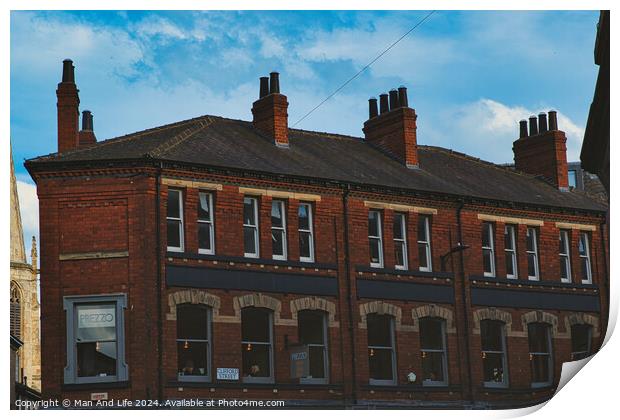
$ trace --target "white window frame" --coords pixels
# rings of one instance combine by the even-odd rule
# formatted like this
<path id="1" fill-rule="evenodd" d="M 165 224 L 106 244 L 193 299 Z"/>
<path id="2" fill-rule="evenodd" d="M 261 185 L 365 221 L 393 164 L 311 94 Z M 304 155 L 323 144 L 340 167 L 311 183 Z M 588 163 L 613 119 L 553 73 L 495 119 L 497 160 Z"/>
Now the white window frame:
<path id="1" fill-rule="evenodd" d="M 215 226 L 213 222 L 214 217 L 213 208 L 213 194 L 209 192 L 199 191 L 199 201 L 198 205 L 201 205 L 200 201 L 202 196 L 205 195 L 208 201 L 209 212 L 210 220 L 197 218 L 197 222 L 198 226 L 197 232 L 199 235 L 199 228 L 201 224 L 206 224 L 211 226 L 209 231 L 211 248 L 209 249 L 199 248 L 198 251 L 199 254 L 204 254 L 213 255 L 215 252 L 215 241 L 214 228 Z"/>
<path id="2" fill-rule="evenodd" d="M 449 374 L 448 370 L 447 349 L 446 324 L 446 320 L 443 318 L 431 317 L 424 317 L 431 319 L 438 320 L 440 325 L 442 341 L 442 350 L 432 349 L 426 349 L 422 348 L 421 337 L 422 333 L 420 328 L 420 349 L 421 357 L 425 357 L 425 353 L 442 353 L 442 367 L 444 375 L 444 379 L 441 381 L 425 379 L 422 383 L 423 386 L 447 386 L 449 383 Z M 421 318 L 420 320 L 425 319 Z"/>
<path id="3" fill-rule="evenodd" d="M 390 347 L 382 346 L 368 345 L 369 352 L 374 349 L 381 350 L 391 350 L 392 372 L 392 380 L 376 379 L 370 378 L 370 370 L 369 373 L 369 385 L 396 385 L 397 381 L 396 357 L 395 338 L 394 317 L 390 316 L 389 318 L 390 328 Z M 380 315 L 376 313 L 367 314 L 370 315 Z"/>
<path id="4" fill-rule="evenodd" d="M 527 227 L 526 236 L 526 252 L 527 256 L 532 255 L 534 256 L 534 263 L 535 275 L 530 277 L 529 272 L 529 265 L 528 268 L 528 280 L 538 281 L 540 277 L 539 266 L 538 243 L 537 237 L 538 237 L 536 228 L 531 227 Z M 530 234 L 534 235 L 532 237 L 533 250 L 527 250 L 527 238 Z"/>
<path id="5" fill-rule="evenodd" d="M 379 263 L 374 263 L 370 260 L 370 266 L 374 268 L 384 268 L 383 244 L 382 235 L 383 237 L 382 227 L 382 223 L 381 212 L 377 210 L 369 210 L 368 224 L 371 220 L 370 215 L 375 212 L 377 216 L 376 220 L 378 225 L 377 228 L 377 232 L 378 236 L 374 236 L 368 235 L 369 241 L 369 248 L 370 246 L 371 240 L 377 240 L 379 247 Z"/>
<path id="6" fill-rule="evenodd" d="M 179 231 L 180 245 L 179 247 L 167 246 L 167 251 L 176 252 L 184 252 L 184 213 L 183 194 L 183 190 L 177 189 L 168 189 L 168 196 L 172 192 L 178 192 L 179 196 L 178 203 L 179 201 L 179 218 L 173 217 L 169 217 L 166 213 L 166 221 L 171 220 L 180 222 L 179 225 Z M 169 200 L 167 200 L 167 205 L 169 204 Z M 167 229 L 168 227 L 167 223 L 166 225 Z"/>
<path id="7" fill-rule="evenodd" d="M 419 217 L 424 219 L 425 240 L 419 240 L 419 231 L 417 241 L 419 247 L 420 243 L 426 247 L 426 257 L 427 261 L 425 266 L 423 266 L 421 261 L 419 261 L 419 271 L 430 272 L 432 271 L 431 239 L 430 234 L 430 216 L 426 215 L 420 215 Z M 419 250 L 418 253 L 419 256 Z"/>
<path id="8" fill-rule="evenodd" d="M 553 382 L 554 378 L 554 368 L 553 347 L 553 343 L 551 329 L 551 325 L 545 323 L 541 323 L 546 326 L 547 352 L 530 352 L 528 347 L 528 352 L 531 362 L 532 356 L 542 355 L 546 355 L 548 358 L 548 362 L 549 370 L 548 374 L 549 380 L 545 382 L 531 382 L 531 388 L 538 388 L 550 386 Z M 528 340 L 530 339 L 529 334 L 529 323 L 528 326 Z M 530 364 L 530 373 L 532 368 L 531 363 Z M 529 347 L 529 340 L 528 345 Z"/>
<path id="9" fill-rule="evenodd" d="M 491 270 L 490 272 L 484 271 L 484 277 L 496 277 L 495 261 L 494 238 L 494 227 L 492 223 L 488 222 L 483 222 L 482 227 L 482 234 L 484 235 L 485 226 L 488 226 L 488 238 L 489 246 L 484 246 L 484 237 L 482 242 L 483 262 L 483 271 L 484 269 L 484 251 L 490 251 L 490 266 Z"/>
<path id="10" fill-rule="evenodd" d="M 179 338 L 178 333 L 178 326 L 177 329 L 177 335 L 176 342 L 186 342 L 190 343 L 194 342 L 201 343 L 207 343 L 207 356 L 206 365 L 208 370 L 206 375 L 184 375 L 177 373 L 178 381 L 183 382 L 210 382 L 212 377 L 212 370 L 211 363 L 212 351 L 211 328 L 212 314 L 211 307 L 201 304 L 193 304 L 190 303 L 186 304 L 177 305 L 177 314 L 179 308 L 185 305 L 196 305 L 205 308 L 207 320 L 207 339 L 197 339 Z M 177 372 L 179 371 L 179 366 L 177 366 Z"/>
<path id="11" fill-rule="evenodd" d="M 250 258 L 259 258 L 260 254 L 259 224 L 258 211 L 258 199 L 255 197 L 246 196 L 244 199 L 244 208 L 245 206 L 246 200 L 250 200 L 253 204 L 254 221 L 254 225 L 244 223 L 246 222 L 243 219 L 243 229 L 252 228 L 254 233 L 255 253 L 248 253 L 244 251 L 244 256 Z M 245 231 L 243 237 L 245 241 Z M 245 242 L 244 243 L 244 249 L 245 247 Z"/>
<path id="12" fill-rule="evenodd" d="M 583 278 L 583 273 L 581 267 L 581 263 L 580 266 L 580 274 L 582 284 L 592 284 L 592 276 L 591 261 L 589 241 L 589 235 L 584 232 L 579 232 L 579 241 L 584 243 L 585 255 L 584 255 L 579 252 L 580 259 L 580 264 L 584 258 L 587 264 L 586 269 L 587 267 L 587 278 Z"/>
<path id="13" fill-rule="evenodd" d="M 481 330 L 481 353 L 484 360 L 486 354 L 501 354 L 502 358 L 502 370 L 503 368 L 502 382 L 486 381 L 483 382 L 484 387 L 491 388 L 503 388 L 508 387 L 509 381 L 509 376 L 507 359 L 506 342 L 506 327 L 505 323 L 488 319 L 479 321 L 482 323 L 485 322 L 497 322 L 500 326 L 501 342 L 502 348 L 500 351 L 496 350 L 485 350 L 482 346 L 482 327 Z"/>
<path id="14" fill-rule="evenodd" d="M 394 213 L 394 220 L 400 219 L 400 223 L 402 234 L 402 238 L 397 238 L 393 231 L 394 241 L 396 247 L 402 247 L 403 259 L 403 264 L 399 265 L 395 264 L 395 268 L 399 270 L 408 270 L 408 254 L 407 239 L 407 235 L 406 228 L 407 230 L 406 215 L 403 213 Z"/>
<path id="15" fill-rule="evenodd" d="M 125 336 L 125 323 L 124 312 L 127 307 L 127 296 L 124 294 L 105 294 L 101 295 L 75 296 L 67 296 L 63 297 L 63 307 L 66 313 L 66 365 L 64 369 L 64 384 L 100 383 L 121 382 L 128 380 L 128 366 L 126 362 L 125 347 L 126 349 Z M 77 319 L 77 307 L 81 305 L 88 305 L 91 304 L 111 304 L 115 305 L 116 348 L 116 375 L 106 376 L 79 377 L 77 371 L 77 340 L 76 342 L 78 320 Z"/>
<path id="16" fill-rule="evenodd" d="M 517 260 L 516 239 L 516 226 L 507 224 L 504 230 L 504 236 L 508 235 L 511 243 L 511 248 L 504 248 L 505 256 L 506 259 L 511 258 L 514 274 L 510 274 L 506 270 L 506 277 L 509 279 L 518 279 L 518 264 Z"/>
<path id="17" fill-rule="evenodd" d="M 313 208 L 312 204 L 308 203 L 300 203 L 298 209 L 298 215 L 299 213 L 299 209 L 303 206 L 307 207 L 308 220 L 309 224 L 308 229 L 303 229 L 300 227 L 298 227 L 298 232 L 309 233 L 309 245 L 310 255 L 309 257 L 301 256 L 300 252 L 300 261 L 305 262 L 314 262 L 315 260 L 314 244 L 313 221 Z"/>
<path id="18" fill-rule="evenodd" d="M 323 338 L 323 344 L 319 344 L 305 343 L 308 347 L 321 347 L 323 350 L 324 372 L 324 377 L 320 378 L 300 377 L 300 383 L 307 384 L 329 384 L 329 363 L 328 358 L 329 354 L 328 347 L 328 326 L 326 313 L 322 311 L 316 311 L 321 313 L 322 318 Z M 298 330 L 299 328 L 299 316 L 298 318 Z"/>
<path id="19" fill-rule="evenodd" d="M 249 341 L 244 341 L 242 336 L 241 346 L 248 345 L 253 345 L 255 344 L 262 345 L 269 344 L 270 377 L 262 377 L 242 376 L 242 382 L 247 383 L 274 383 L 274 352 L 273 311 L 269 310 L 268 312 L 269 332 L 269 343 L 265 342 Z M 248 308 L 244 308 L 240 311 L 242 311 Z M 257 309 L 262 309 L 260 308 L 254 308 Z"/>
<path id="20" fill-rule="evenodd" d="M 279 205 L 282 218 L 282 227 L 277 227 L 271 226 L 272 236 L 273 241 L 273 232 L 277 231 L 281 232 L 282 236 L 282 247 L 283 245 L 282 255 L 278 255 L 273 253 L 273 246 L 272 249 L 272 259 L 277 260 L 287 260 L 287 235 L 286 212 L 286 206 L 284 201 L 280 200 L 272 200 L 272 211 L 274 205 Z"/>
<path id="21" fill-rule="evenodd" d="M 560 263 L 560 274 L 561 282 L 566 283 L 570 283 L 572 280 L 571 266 L 570 255 L 570 239 L 569 232 L 563 229 L 559 231 L 560 239 L 560 245 L 562 245 L 562 239 L 564 236 L 564 249 L 560 249 L 559 255 Z M 565 278 L 561 276 L 561 269 L 563 264 L 565 264 L 566 268 L 567 277 Z"/>

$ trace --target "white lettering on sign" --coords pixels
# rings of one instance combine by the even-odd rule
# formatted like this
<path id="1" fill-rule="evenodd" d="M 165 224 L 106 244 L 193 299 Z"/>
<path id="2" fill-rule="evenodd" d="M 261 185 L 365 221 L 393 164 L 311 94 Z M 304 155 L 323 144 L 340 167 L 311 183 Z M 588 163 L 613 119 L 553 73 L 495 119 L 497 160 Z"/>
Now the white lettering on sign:
<path id="1" fill-rule="evenodd" d="M 217 379 L 220 380 L 239 380 L 239 369 L 237 368 L 217 368 Z"/>
<path id="2" fill-rule="evenodd" d="M 91 393 L 91 399 L 92 401 L 96 401 L 107 400 L 108 398 L 108 393 L 106 392 L 101 392 L 99 393 Z"/>
<path id="3" fill-rule="evenodd" d="M 115 327 L 115 308 L 100 308 L 96 309 L 78 309 L 78 328 L 92 328 Z"/>

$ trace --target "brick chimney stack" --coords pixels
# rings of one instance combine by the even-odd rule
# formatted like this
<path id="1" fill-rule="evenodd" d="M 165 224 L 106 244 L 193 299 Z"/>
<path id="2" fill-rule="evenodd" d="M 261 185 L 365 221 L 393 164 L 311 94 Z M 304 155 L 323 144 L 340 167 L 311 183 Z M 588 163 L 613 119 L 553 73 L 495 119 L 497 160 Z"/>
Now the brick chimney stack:
<path id="1" fill-rule="evenodd" d="M 72 60 L 66 58 L 63 62 L 63 67 L 62 80 L 59 84 L 56 92 L 57 96 L 57 113 L 58 135 L 58 152 L 62 153 L 77 148 L 79 144 L 79 138 L 78 133 L 79 127 L 78 123 L 79 117 L 79 99 L 78 90 L 75 83 L 74 68 Z"/>
<path id="2" fill-rule="evenodd" d="M 547 114 L 541 112 L 538 117 L 534 116 L 529 117 L 529 135 L 525 119 L 520 122 L 520 138 L 513 143 L 514 160 L 516 169 L 530 174 L 542 176 L 562 191 L 568 191 L 568 167 L 566 153 L 566 134 L 558 129 L 556 111 L 549 111 L 547 121 Z"/>
<path id="3" fill-rule="evenodd" d="M 409 168 L 414 169 L 419 167 L 416 132 L 416 124 L 417 116 L 414 109 L 408 107 L 407 89 L 401 86 L 398 90 L 394 89 L 390 91 L 389 95 L 384 93 L 380 95 L 380 112 L 377 114 L 377 101 L 374 97 L 369 100 L 369 118 L 364 124 L 363 131 L 367 142 L 400 161 Z"/>
<path id="4" fill-rule="evenodd" d="M 86 110 L 82 112 L 82 128 L 79 133 L 79 147 L 95 144 L 97 140 L 94 133 L 93 124 L 93 116 L 90 110 Z"/>
<path id="5" fill-rule="evenodd" d="M 260 96 L 258 100 L 253 103 L 252 111 L 253 117 L 253 126 L 267 136 L 274 140 L 276 146 L 283 147 L 289 147 L 288 130 L 288 106 L 287 97 L 280 93 L 279 78 L 279 73 L 271 72 L 269 78 L 265 77 L 260 77 Z"/>

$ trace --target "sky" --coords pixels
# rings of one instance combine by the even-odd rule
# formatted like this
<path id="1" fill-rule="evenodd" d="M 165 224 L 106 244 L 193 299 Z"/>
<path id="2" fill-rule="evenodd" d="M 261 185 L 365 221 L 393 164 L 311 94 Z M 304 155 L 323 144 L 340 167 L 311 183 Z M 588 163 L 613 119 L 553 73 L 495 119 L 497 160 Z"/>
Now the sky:
<path id="1" fill-rule="evenodd" d="M 281 91 L 288 96 L 290 127 L 427 15 L 429 11 L 193 11 L 44 11 L 12 11 L 10 21 L 10 132 L 26 239 L 38 234 L 38 207 L 35 186 L 23 166 L 23 160 L 57 151 L 55 89 L 60 80 L 63 58 L 73 58 L 81 110 L 90 109 L 94 116 L 94 130 L 99 140 L 206 114 L 251 120 L 251 103 L 258 98 L 260 76 L 279 70 Z M 402 85 L 408 88 L 409 105 L 417 111 L 418 143 L 449 148 L 496 163 L 513 162 L 512 143 L 518 136 L 518 121 L 541 111 L 558 110 L 559 128 L 567 133 L 568 161 L 577 161 L 598 71 L 592 59 L 599 11 L 437 11 L 345 88 L 294 127 L 363 137 L 362 126 L 368 115 L 368 98 Z"/>

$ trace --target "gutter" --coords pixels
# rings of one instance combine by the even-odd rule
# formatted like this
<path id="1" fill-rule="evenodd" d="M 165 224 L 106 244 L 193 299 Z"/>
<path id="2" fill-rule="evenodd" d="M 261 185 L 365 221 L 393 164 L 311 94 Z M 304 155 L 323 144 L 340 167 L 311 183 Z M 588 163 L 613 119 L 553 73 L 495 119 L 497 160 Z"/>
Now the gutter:
<path id="1" fill-rule="evenodd" d="M 163 330 L 162 291 L 162 277 L 161 273 L 162 269 L 161 260 L 161 238 L 160 191 L 162 168 L 160 161 L 156 179 L 155 215 L 156 221 L 156 246 L 155 244 L 157 271 L 156 279 L 157 295 L 157 324 L 158 366 L 158 400 L 161 402 L 164 398 L 164 384 L 163 361 Z"/>

